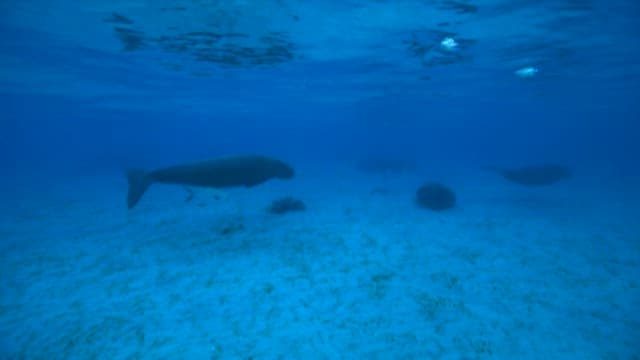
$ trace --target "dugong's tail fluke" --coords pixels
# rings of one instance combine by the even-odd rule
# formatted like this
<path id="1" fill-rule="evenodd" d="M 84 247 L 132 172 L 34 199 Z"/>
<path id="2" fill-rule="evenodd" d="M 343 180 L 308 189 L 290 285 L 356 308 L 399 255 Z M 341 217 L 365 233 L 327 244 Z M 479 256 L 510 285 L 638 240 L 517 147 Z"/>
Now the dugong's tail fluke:
<path id="1" fill-rule="evenodd" d="M 127 201 L 129 209 L 133 208 L 139 201 L 142 196 L 153 182 L 152 178 L 144 171 L 139 169 L 131 169 L 126 172 L 127 177 L 129 185 L 128 192 Z"/>

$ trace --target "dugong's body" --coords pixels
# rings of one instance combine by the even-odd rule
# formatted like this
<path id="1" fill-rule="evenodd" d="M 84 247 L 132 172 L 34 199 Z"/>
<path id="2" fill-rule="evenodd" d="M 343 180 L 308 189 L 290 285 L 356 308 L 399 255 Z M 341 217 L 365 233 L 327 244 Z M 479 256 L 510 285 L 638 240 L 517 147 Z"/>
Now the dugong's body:
<path id="1" fill-rule="evenodd" d="M 496 172 L 506 179 L 514 183 L 526 186 L 543 186 L 553 184 L 561 180 L 566 179 L 571 177 L 571 172 L 567 167 L 559 165 L 539 165 L 513 169 L 505 169 L 491 168 L 489 169 Z"/>
<path id="2" fill-rule="evenodd" d="M 129 209 L 134 207 L 151 184 L 157 183 L 187 185 L 204 187 L 219 188 L 243 186 L 250 187 L 260 184 L 272 178 L 289 179 L 294 176 L 294 169 L 282 161 L 262 156 L 236 156 L 194 163 L 179 165 L 148 172 L 141 170 L 131 170 L 127 171 L 129 187 L 127 200 Z"/>

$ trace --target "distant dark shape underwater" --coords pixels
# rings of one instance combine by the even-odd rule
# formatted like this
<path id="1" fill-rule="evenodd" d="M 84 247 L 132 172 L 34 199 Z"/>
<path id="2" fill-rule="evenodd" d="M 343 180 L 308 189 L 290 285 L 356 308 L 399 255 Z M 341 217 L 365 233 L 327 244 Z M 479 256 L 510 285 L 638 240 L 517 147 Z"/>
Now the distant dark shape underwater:
<path id="1" fill-rule="evenodd" d="M 151 184 L 156 183 L 185 185 L 214 188 L 239 187 L 237 186 L 253 187 L 273 178 L 290 179 L 294 177 L 294 168 L 279 160 L 262 156 L 236 156 L 174 166 L 149 172 L 137 169 L 127 170 L 127 176 L 129 184 L 127 201 L 129 210 L 134 207 Z"/>
<path id="2" fill-rule="evenodd" d="M 435 211 L 443 211 L 455 207 L 456 201 L 455 193 L 451 189 L 444 185 L 437 183 L 428 183 L 419 188 L 416 193 L 416 201 L 421 207 Z"/>
<path id="3" fill-rule="evenodd" d="M 271 205 L 267 209 L 268 213 L 280 215 L 292 212 L 298 212 L 306 210 L 306 206 L 303 201 L 292 197 L 285 197 L 278 199 L 274 200 Z"/>
<path id="4" fill-rule="evenodd" d="M 531 187 L 552 185 L 560 181 L 571 177 L 571 171 L 566 166 L 558 165 L 537 165 L 533 166 L 510 169 L 495 168 L 495 167 L 488 168 L 488 170 L 493 171 L 499 174 L 504 178 L 513 183 Z"/>
<path id="5" fill-rule="evenodd" d="M 416 164 L 412 161 L 400 157 L 384 156 L 370 156 L 357 161 L 356 168 L 362 172 L 374 174 L 394 174 L 413 171 L 416 167 Z"/>

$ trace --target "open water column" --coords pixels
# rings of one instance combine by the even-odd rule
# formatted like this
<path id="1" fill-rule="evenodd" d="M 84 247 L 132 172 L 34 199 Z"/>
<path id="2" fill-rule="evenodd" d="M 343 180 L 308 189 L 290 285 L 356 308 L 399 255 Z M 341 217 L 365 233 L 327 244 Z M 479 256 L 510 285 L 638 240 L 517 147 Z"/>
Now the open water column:
<path id="1" fill-rule="evenodd" d="M 310 1 L 284 0 L 108 0 L 0 0 L 0 359 L 640 359 L 640 171 L 638 165 L 640 69 L 640 2 L 631 0 L 340 0 Z"/>

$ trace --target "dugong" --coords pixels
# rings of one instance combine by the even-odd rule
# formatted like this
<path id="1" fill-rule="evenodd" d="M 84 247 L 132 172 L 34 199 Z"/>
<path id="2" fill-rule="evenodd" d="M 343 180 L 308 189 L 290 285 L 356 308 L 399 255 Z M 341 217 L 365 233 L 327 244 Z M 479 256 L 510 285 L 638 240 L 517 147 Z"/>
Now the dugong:
<path id="1" fill-rule="evenodd" d="M 156 183 L 185 185 L 214 188 L 238 187 L 239 186 L 252 187 L 265 182 L 273 178 L 290 179 L 294 177 L 294 168 L 279 160 L 263 156 L 235 156 L 173 166 L 148 172 L 138 169 L 127 170 L 127 177 L 129 185 L 127 198 L 128 208 L 133 208 L 139 201 L 151 184 Z"/>
<path id="2" fill-rule="evenodd" d="M 561 180 L 571 178 L 571 172 L 566 166 L 550 164 L 546 164 L 544 165 L 540 165 L 511 169 L 506 169 L 491 167 L 486 169 L 496 172 L 504 178 L 514 183 L 526 186 L 544 186 L 553 184 Z"/>

